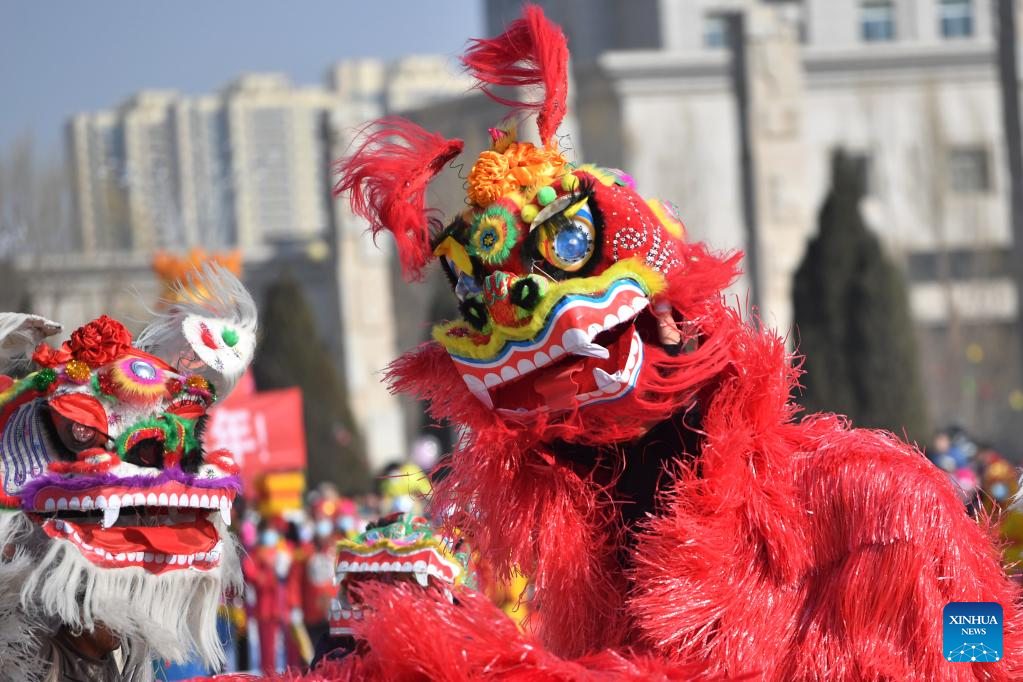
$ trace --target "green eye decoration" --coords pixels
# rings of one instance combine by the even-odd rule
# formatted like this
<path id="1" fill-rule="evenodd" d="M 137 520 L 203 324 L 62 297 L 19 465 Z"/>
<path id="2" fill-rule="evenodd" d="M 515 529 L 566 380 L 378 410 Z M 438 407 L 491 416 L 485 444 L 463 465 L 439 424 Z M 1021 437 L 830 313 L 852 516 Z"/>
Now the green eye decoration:
<path id="1" fill-rule="evenodd" d="M 515 218 L 509 209 L 502 205 L 495 205 L 487 208 L 484 212 L 478 215 L 474 222 L 469 246 L 471 253 L 487 263 L 498 264 L 504 261 L 510 253 L 518 238 L 518 231 Z"/>
<path id="2" fill-rule="evenodd" d="M 533 276 L 529 276 L 515 282 L 510 289 L 510 299 L 513 304 L 525 310 L 531 310 L 536 307 L 543 295 L 545 287 L 543 285 L 544 281 Z"/>
<path id="3" fill-rule="evenodd" d="M 486 308 L 479 297 L 469 297 L 460 303 L 459 308 L 462 315 L 466 322 L 479 331 L 483 332 L 488 323 L 488 316 Z"/>
<path id="4" fill-rule="evenodd" d="M 233 347 L 238 343 L 239 339 L 238 332 L 230 328 L 225 327 L 222 331 L 221 334 L 222 339 L 228 347 Z"/>

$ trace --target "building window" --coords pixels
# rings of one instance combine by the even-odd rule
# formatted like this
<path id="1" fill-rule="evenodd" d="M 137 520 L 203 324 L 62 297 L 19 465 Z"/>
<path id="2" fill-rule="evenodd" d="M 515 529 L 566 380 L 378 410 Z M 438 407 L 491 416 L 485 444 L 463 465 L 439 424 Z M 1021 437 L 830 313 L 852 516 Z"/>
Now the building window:
<path id="1" fill-rule="evenodd" d="M 972 0 L 940 0 L 939 7 L 941 35 L 946 38 L 959 38 L 968 37 L 973 34 L 973 21 Z"/>
<path id="2" fill-rule="evenodd" d="M 729 29 L 728 18 L 722 14 L 707 14 L 704 18 L 703 43 L 706 48 L 711 48 L 716 49 L 728 47 L 729 41 Z"/>
<path id="3" fill-rule="evenodd" d="M 870 42 L 895 40 L 895 27 L 894 8 L 892 0 L 864 0 L 861 4 L 861 25 L 863 41 Z"/>
<path id="4" fill-rule="evenodd" d="M 988 192 L 991 188 L 990 167 L 987 150 L 982 147 L 962 147 L 949 149 L 947 157 L 947 169 L 949 188 L 953 192 L 963 194 L 971 194 Z"/>

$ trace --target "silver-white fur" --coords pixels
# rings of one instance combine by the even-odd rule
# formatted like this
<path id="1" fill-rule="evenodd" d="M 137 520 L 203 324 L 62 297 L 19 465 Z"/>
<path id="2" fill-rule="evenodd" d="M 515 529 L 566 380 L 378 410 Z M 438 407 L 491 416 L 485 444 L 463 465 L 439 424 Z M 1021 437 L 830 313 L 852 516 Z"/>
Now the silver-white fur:
<path id="1" fill-rule="evenodd" d="M 37 345 L 44 339 L 60 332 L 63 328 L 60 324 L 38 315 L 19 313 L 0 313 L 0 370 L 7 370 L 11 366 L 25 362 Z"/>
<path id="2" fill-rule="evenodd" d="M 186 568 L 155 576 L 141 568 L 102 569 L 89 562 L 71 542 L 51 539 L 21 513 L 0 513 L 0 548 L 16 548 L 10 558 L 0 558 L 0 661 L 24 661 L 13 666 L 13 680 L 32 682 L 49 665 L 38 660 L 45 641 L 62 623 L 73 630 L 93 628 L 95 623 L 102 623 L 121 638 L 122 651 L 127 651 L 125 680 L 152 680 L 150 655 L 179 662 L 197 656 L 213 668 L 223 664 L 224 652 L 216 632 L 216 614 L 226 587 L 240 588 L 240 572 L 235 543 L 218 518 L 215 522 L 224 545 L 221 565 L 208 573 Z"/>
<path id="3" fill-rule="evenodd" d="M 199 358 L 182 333 L 182 322 L 191 315 L 215 318 L 229 322 L 240 333 L 255 336 L 257 328 L 257 307 L 249 292 L 231 272 L 216 263 L 208 263 L 176 286 L 177 300 L 164 300 L 162 311 L 151 311 L 155 318 L 136 339 L 135 346 L 161 358 L 181 371 L 192 371 L 202 374 L 217 386 L 219 399 L 226 397 L 239 377 L 221 375 L 205 365 Z"/>

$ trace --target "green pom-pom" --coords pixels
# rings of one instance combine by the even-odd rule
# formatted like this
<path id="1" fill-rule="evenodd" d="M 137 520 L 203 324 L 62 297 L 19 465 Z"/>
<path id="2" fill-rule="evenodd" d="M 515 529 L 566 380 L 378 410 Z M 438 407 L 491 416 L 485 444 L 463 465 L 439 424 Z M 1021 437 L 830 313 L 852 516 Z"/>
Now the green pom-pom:
<path id="1" fill-rule="evenodd" d="M 550 186 L 542 187 L 537 194 L 537 201 L 543 206 L 547 206 L 557 198 L 557 194 L 554 188 Z"/>
<path id="2" fill-rule="evenodd" d="M 237 331 L 226 327 L 222 330 L 221 337 L 225 344 L 230 347 L 234 347 L 238 343 L 239 337 Z"/>
<path id="3" fill-rule="evenodd" d="M 39 391 L 46 391 L 57 379 L 57 374 L 55 370 L 51 368 L 45 368 L 35 373 L 32 378 L 32 384 L 35 389 Z"/>

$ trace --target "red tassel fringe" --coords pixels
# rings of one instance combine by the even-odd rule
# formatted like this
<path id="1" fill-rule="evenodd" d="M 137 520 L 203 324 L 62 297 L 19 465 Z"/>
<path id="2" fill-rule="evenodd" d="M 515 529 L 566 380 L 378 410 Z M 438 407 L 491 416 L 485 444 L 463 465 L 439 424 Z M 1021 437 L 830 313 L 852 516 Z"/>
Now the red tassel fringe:
<path id="1" fill-rule="evenodd" d="M 462 61 L 472 76 L 478 79 L 481 90 L 497 102 L 518 110 L 536 111 L 540 139 L 545 146 L 549 143 L 565 116 L 568 81 L 567 72 L 569 56 L 566 39 L 559 26 L 547 20 L 541 8 L 534 5 L 526 5 L 522 18 L 512 23 L 506 32 L 496 38 L 473 40 Z M 543 85 L 544 98 L 537 102 L 524 102 L 496 95 L 490 87 L 492 85 L 517 87 Z"/>
<path id="2" fill-rule="evenodd" d="M 426 204 L 426 186 L 463 148 L 462 140 L 448 140 L 437 134 L 430 133 L 410 121 L 396 117 L 382 119 L 373 124 L 374 128 L 354 154 L 338 163 L 337 168 L 339 177 L 334 187 L 335 196 L 349 192 L 352 211 L 369 221 L 374 236 L 383 231 L 393 232 L 402 266 L 407 277 L 416 279 L 433 255 L 430 246 L 431 234 L 442 226 L 442 222 Z"/>

